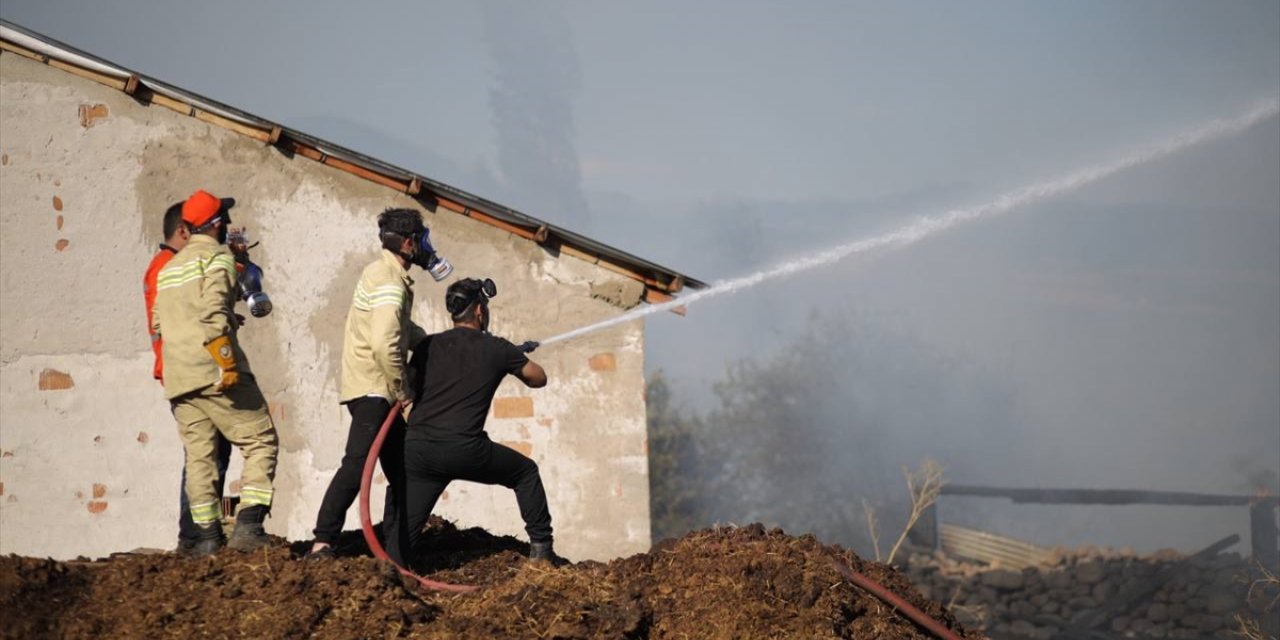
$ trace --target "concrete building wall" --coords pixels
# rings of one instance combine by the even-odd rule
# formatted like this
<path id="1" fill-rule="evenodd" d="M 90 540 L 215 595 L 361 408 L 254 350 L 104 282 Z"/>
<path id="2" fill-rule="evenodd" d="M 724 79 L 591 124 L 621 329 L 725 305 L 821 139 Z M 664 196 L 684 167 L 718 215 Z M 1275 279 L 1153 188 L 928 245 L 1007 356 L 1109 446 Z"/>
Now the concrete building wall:
<path id="1" fill-rule="evenodd" d="M 422 206 L 403 194 L 165 109 L 145 106 L 117 91 L 13 54 L 0 59 L 0 552 L 66 558 L 146 547 L 171 548 L 175 539 L 182 450 L 160 386 L 149 377 L 152 358 L 145 326 L 140 277 L 160 241 L 163 209 L 198 188 L 239 199 L 234 222 L 248 226 L 275 310 L 269 318 L 249 320 L 241 335 L 278 427 L 281 443 L 276 499 L 267 531 L 293 539 L 308 539 L 323 492 L 342 455 L 349 417 L 336 402 L 342 327 L 358 272 L 377 255 L 376 215 L 388 206 Z M 648 549 L 649 534 L 642 325 L 638 321 L 534 353 L 552 380 L 545 389 L 529 390 L 510 377 L 501 387 L 487 426 L 492 437 L 530 455 L 542 467 L 561 553 L 575 559 L 604 559 Z M 493 302 L 493 332 L 516 341 L 541 338 L 621 313 L 618 306 L 591 296 L 592 287 L 635 293 L 619 304 L 638 303 L 639 285 L 573 257 L 562 257 L 507 232 L 441 209 L 425 215 L 436 245 L 456 265 L 455 277 L 493 276 L 501 293 Z M 507 489 L 455 482 L 436 511 L 464 525 L 525 537 L 513 494 Z M 448 328 L 442 285 L 416 270 L 414 319 L 430 332 Z M 359 526 L 354 507 L 346 526 Z"/>

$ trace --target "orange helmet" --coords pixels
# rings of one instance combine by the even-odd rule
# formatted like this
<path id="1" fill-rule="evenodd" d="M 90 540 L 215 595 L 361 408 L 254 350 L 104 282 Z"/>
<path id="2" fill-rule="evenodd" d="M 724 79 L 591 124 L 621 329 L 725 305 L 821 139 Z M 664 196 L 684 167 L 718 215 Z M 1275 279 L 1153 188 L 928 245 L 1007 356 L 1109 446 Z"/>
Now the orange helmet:
<path id="1" fill-rule="evenodd" d="M 199 229 L 206 227 L 220 220 L 225 224 L 230 223 L 229 210 L 235 203 L 234 198 L 218 198 L 204 190 L 197 190 L 182 205 L 182 217 L 184 221 Z"/>

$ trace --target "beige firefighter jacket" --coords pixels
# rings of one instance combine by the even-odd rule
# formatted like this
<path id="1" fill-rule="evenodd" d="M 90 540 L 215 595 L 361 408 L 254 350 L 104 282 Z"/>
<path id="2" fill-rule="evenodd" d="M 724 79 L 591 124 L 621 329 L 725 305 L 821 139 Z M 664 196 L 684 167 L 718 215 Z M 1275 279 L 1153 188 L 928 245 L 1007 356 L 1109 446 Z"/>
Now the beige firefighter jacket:
<path id="1" fill-rule="evenodd" d="M 248 361 L 238 342 L 237 327 L 233 311 L 237 289 L 234 257 L 228 249 L 206 234 L 192 235 L 187 245 L 170 260 L 157 276 L 157 295 L 152 318 L 152 331 L 163 338 L 164 386 L 166 398 L 172 399 L 220 382 L 221 370 L 204 345 L 220 336 L 228 334 L 243 384 L 251 374 Z"/>
<path id="2" fill-rule="evenodd" d="M 426 336 L 425 331 L 410 320 L 413 301 L 412 280 L 393 252 L 383 249 L 378 258 L 364 269 L 355 289 L 346 322 L 344 336 L 340 398 L 342 404 L 369 395 L 379 396 L 392 401 L 409 399 L 405 374 L 408 350 Z"/>

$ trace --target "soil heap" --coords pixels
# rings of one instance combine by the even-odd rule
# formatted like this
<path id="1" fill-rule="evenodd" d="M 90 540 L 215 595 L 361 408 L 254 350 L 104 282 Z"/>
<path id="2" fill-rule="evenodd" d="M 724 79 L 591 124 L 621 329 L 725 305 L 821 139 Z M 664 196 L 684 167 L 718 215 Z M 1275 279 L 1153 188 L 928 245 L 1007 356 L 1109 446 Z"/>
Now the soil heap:
<path id="1" fill-rule="evenodd" d="M 882 602 L 848 583 L 832 565 L 835 558 L 886 587 L 965 638 L 973 638 L 938 603 L 925 600 L 895 568 L 864 561 L 840 546 L 824 546 L 812 536 L 795 537 L 760 525 L 703 530 L 657 544 L 651 552 L 605 563 L 584 562 L 559 569 L 523 560 L 527 546 L 510 537 L 495 537 L 480 529 L 461 530 L 434 518 L 413 567 L 434 579 L 480 586 L 475 592 L 460 594 L 425 591 L 387 564 L 366 556 L 358 532 L 345 534 L 340 558 L 324 561 L 301 559 L 306 543 L 279 543 L 254 553 L 223 552 L 212 558 L 190 559 L 171 554 L 119 554 L 103 560 L 63 562 L 14 556 L 0 558 L 0 638 L 162 637 L 474 638 L 853 638 L 914 639 L 932 636 Z"/>

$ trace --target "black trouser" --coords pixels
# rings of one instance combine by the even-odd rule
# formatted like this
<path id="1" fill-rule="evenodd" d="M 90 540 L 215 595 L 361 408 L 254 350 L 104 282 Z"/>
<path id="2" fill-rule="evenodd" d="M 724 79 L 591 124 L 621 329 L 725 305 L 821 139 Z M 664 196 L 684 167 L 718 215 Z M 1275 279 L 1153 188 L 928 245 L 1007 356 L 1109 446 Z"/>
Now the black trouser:
<path id="1" fill-rule="evenodd" d="M 328 487 L 321 504 L 314 533 L 316 541 L 331 544 L 335 543 L 342 531 L 347 511 L 359 493 L 361 476 L 370 448 L 391 408 L 391 402 L 377 397 L 362 397 L 347 403 L 352 419 L 343 460 Z M 400 530 L 398 501 L 403 485 L 403 453 L 404 421 L 398 414 L 379 452 L 379 462 L 388 481 L 383 513 L 383 532 Z"/>
<path id="2" fill-rule="evenodd" d="M 492 442 L 484 436 L 460 441 L 442 441 L 428 440 L 419 428 L 408 429 L 404 445 L 406 483 L 405 516 L 402 521 L 407 531 L 401 536 L 387 536 L 387 552 L 393 560 L 405 567 L 405 558 L 421 536 L 423 528 L 439 497 L 452 480 L 461 480 L 506 487 L 514 490 L 530 542 L 549 542 L 552 538 L 551 518 L 537 463 L 510 448 Z"/>
<path id="3" fill-rule="evenodd" d="M 193 542 L 199 540 L 201 530 L 194 522 L 190 512 L 189 501 L 186 491 L 186 470 L 184 465 L 181 478 L 180 495 L 179 541 Z M 218 432 L 216 439 L 217 468 L 218 472 L 217 488 L 218 496 L 222 497 L 232 447 L 231 443 Z"/>

